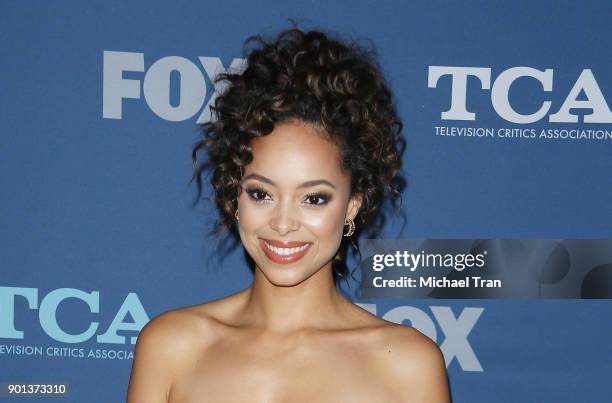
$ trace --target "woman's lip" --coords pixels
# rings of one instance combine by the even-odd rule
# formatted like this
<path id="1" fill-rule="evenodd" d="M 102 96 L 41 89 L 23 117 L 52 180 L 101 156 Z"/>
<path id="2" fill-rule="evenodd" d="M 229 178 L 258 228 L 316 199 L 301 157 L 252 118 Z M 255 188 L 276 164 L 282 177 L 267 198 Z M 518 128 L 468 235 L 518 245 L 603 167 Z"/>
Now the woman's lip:
<path id="1" fill-rule="evenodd" d="M 301 243 L 301 245 L 307 245 L 304 249 L 293 254 L 289 255 L 280 255 L 274 252 L 268 248 L 265 244 L 268 241 L 260 238 L 260 246 L 267 257 L 272 261 L 279 264 L 287 264 L 292 263 L 302 258 L 309 250 L 313 243 Z M 294 245 L 290 247 L 295 247 Z"/>

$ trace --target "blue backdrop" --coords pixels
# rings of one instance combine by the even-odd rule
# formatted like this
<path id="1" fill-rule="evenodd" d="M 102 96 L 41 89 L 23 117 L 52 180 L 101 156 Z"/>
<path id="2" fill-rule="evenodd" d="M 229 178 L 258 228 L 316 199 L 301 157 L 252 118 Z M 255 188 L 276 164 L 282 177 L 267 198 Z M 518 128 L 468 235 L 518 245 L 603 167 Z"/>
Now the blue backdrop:
<path id="1" fill-rule="evenodd" d="M 206 119 L 206 106 L 213 95 L 210 76 L 240 60 L 243 39 L 254 33 L 274 34 L 295 17 L 304 28 L 321 28 L 341 33 L 348 38 L 368 38 L 377 47 L 383 69 L 395 92 L 407 142 L 405 169 L 408 185 L 404 198 L 405 228 L 394 222 L 385 229 L 385 238 L 612 238 L 612 112 L 612 57 L 609 49 L 611 6 L 609 1 L 462 1 L 283 1 L 107 2 L 4 2 L 1 13 L 2 86 L 0 131 L 0 382 L 62 382 L 70 385 L 70 402 L 124 402 L 136 335 L 147 320 L 168 309 L 209 301 L 248 287 L 252 278 L 239 250 L 214 267 L 207 260 L 216 246 L 204 238 L 214 219 L 214 205 L 191 205 L 196 193 L 191 178 L 190 150 L 198 135 L 195 122 Z M 353 300 L 382 317 L 416 327 L 432 336 L 445 353 L 454 402 L 607 402 L 612 394 L 612 303 L 608 300 Z M 355 282 L 346 292 L 354 297 Z"/>

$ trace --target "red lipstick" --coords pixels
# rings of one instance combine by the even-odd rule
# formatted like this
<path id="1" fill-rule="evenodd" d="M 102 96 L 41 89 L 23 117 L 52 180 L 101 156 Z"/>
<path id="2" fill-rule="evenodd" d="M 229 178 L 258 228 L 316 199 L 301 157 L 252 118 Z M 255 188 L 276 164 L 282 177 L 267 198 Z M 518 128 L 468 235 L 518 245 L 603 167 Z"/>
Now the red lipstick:
<path id="1" fill-rule="evenodd" d="M 309 242 L 287 241 L 279 241 L 267 239 L 263 239 L 259 239 L 260 246 L 268 258 L 275 263 L 284 264 L 292 263 L 303 257 L 308 251 L 313 244 Z M 291 254 L 287 254 L 288 250 L 292 248 L 300 248 L 300 249 Z M 267 246 L 266 243 L 270 246 L 275 247 L 276 251 Z"/>

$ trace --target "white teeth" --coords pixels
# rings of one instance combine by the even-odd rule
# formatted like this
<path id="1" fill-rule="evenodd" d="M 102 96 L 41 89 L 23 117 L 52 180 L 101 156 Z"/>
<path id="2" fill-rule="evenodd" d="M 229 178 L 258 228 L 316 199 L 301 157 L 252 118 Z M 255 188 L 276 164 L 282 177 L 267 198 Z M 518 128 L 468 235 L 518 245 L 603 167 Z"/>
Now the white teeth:
<path id="1" fill-rule="evenodd" d="M 283 255 L 285 256 L 294 254 L 305 249 L 308 245 L 309 244 L 306 244 L 302 246 L 294 248 L 281 248 L 273 246 L 268 243 L 264 241 L 264 243 L 268 249 L 279 255 Z"/>

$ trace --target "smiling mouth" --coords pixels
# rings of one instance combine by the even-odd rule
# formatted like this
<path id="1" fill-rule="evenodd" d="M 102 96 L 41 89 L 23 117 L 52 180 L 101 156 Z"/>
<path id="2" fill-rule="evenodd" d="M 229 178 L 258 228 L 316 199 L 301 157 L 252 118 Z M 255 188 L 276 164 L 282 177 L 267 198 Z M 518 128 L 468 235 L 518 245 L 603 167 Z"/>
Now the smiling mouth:
<path id="1" fill-rule="evenodd" d="M 313 244 L 309 242 L 303 243 L 299 242 L 281 243 L 275 241 L 271 241 L 278 245 L 279 244 L 289 245 L 284 247 L 274 245 L 269 241 L 260 238 L 259 241 L 261 247 L 267 257 L 275 263 L 284 264 L 292 263 L 302 258 L 308 251 Z"/>

